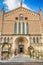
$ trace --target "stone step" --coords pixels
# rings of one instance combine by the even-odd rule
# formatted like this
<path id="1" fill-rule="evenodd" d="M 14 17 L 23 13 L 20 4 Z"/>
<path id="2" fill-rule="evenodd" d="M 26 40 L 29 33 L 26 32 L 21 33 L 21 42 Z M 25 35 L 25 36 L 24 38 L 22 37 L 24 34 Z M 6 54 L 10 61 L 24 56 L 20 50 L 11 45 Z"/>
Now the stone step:
<path id="1" fill-rule="evenodd" d="M 23 55 L 16 55 L 18 56 L 13 56 L 12 58 L 8 60 L 5 60 L 1 61 L 0 59 L 0 62 L 43 62 L 43 60 L 38 60 L 31 58 L 29 57 L 31 56 Z"/>
<path id="2" fill-rule="evenodd" d="M 18 62 L 27 62 L 32 61 L 34 60 L 30 59 L 30 57 L 15 57 L 13 58 L 9 61 Z"/>

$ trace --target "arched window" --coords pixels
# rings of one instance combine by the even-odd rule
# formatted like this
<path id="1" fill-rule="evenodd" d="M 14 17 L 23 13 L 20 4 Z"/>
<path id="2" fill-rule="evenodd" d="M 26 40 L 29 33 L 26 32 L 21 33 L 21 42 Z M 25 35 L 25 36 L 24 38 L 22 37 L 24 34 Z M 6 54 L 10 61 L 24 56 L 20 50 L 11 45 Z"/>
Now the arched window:
<path id="1" fill-rule="evenodd" d="M 37 44 L 39 42 L 38 38 L 37 36 L 36 40 Z"/>
<path id="2" fill-rule="evenodd" d="M 6 42 L 6 36 L 4 39 L 4 42 Z"/>
<path id="3" fill-rule="evenodd" d="M 35 37 L 33 37 L 33 43 L 35 43 Z"/>
<path id="4" fill-rule="evenodd" d="M 0 37 L 0 42 L 4 41 L 3 40 L 3 37 Z"/>
<path id="5" fill-rule="evenodd" d="M 17 23 L 15 23 L 14 26 L 14 32 L 16 35 L 17 31 Z"/>
<path id="6" fill-rule="evenodd" d="M 25 33 L 25 29 L 24 22 L 22 24 L 22 33 L 24 34 Z"/>
<path id="7" fill-rule="evenodd" d="M 7 42 L 9 42 L 9 36 L 7 39 Z"/>
<path id="8" fill-rule="evenodd" d="M 18 26 L 19 34 L 21 31 L 21 24 L 19 22 Z"/>
<path id="9" fill-rule="evenodd" d="M 22 13 L 19 18 L 19 21 L 23 21 L 24 17 L 23 19 Z"/>
<path id="10" fill-rule="evenodd" d="M 26 23 L 26 31 L 27 35 L 29 31 L 28 27 L 28 23 Z"/>

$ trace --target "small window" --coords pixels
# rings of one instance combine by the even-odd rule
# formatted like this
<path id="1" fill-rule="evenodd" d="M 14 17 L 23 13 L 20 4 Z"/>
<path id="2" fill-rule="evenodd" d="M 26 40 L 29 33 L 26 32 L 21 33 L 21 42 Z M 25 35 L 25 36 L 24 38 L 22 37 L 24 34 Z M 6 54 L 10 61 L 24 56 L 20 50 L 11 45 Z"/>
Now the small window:
<path id="1" fill-rule="evenodd" d="M 25 17 L 25 21 L 26 20 L 29 18 Z"/>
<path id="2" fill-rule="evenodd" d="M 4 39 L 4 42 L 6 42 L 6 36 Z"/>
<path id="3" fill-rule="evenodd" d="M 15 23 L 14 26 L 14 32 L 16 35 L 17 31 L 17 23 Z"/>
<path id="4" fill-rule="evenodd" d="M 21 29 L 21 24 L 19 22 L 18 27 L 19 33 L 20 35 Z"/>
<path id="5" fill-rule="evenodd" d="M 23 17 L 21 15 L 19 18 L 20 21 L 23 21 Z"/>
<path id="6" fill-rule="evenodd" d="M 36 40 L 38 44 L 38 36 L 36 39 Z"/>
<path id="7" fill-rule="evenodd" d="M 1 37 L 0 40 L 1 43 L 3 41 L 3 37 Z"/>
<path id="8" fill-rule="evenodd" d="M 9 36 L 7 39 L 7 42 L 9 42 Z"/>
<path id="9" fill-rule="evenodd" d="M 19 19 L 19 21 L 23 21 L 24 18 L 22 14 L 20 14 Z"/>
<path id="10" fill-rule="evenodd" d="M 35 37 L 33 37 L 33 41 L 35 44 Z"/>
<path id="11" fill-rule="evenodd" d="M 22 25 L 22 29 L 23 35 L 25 33 L 25 29 L 24 26 L 25 28 L 24 21 Z"/>
<path id="12" fill-rule="evenodd" d="M 18 20 L 18 17 L 14 18 L 17 20 Z"/>
<path id="13" fill-rule="evenodd" d="M 26 31 L 27 35 L 29 31 L 28 27 L 28 23 L 26 23 Z"/>

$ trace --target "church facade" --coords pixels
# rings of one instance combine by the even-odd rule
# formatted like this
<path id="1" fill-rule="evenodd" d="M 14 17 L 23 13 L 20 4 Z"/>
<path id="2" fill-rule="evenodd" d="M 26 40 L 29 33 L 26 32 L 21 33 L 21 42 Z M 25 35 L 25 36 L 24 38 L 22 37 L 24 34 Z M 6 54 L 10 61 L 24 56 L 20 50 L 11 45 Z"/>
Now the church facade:
<path id="1" fill-rule="evenodd" d="M 3 9 L 1 12 L 0 17 L 0 60 L 7 60 L 12 59 L 12 57 L 18 56 L 22 54 L 22 55 L 26 56 L 30 56 L 28 57 L 38 60 L 43 60 L 43 22 L 42 11 L 41 10 L 37 13 L 23 7 L 18 7 L 20 8 L 16 8 L 16 9 L 9 12 L 5 13 Z"/>

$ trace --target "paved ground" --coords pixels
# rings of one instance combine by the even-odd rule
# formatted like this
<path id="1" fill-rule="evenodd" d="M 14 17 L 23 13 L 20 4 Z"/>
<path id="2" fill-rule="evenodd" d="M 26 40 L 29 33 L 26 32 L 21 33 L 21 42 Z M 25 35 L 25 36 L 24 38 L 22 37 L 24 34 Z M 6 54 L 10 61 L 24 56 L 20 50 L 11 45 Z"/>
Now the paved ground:
<path id="1" fill-rule="evenodd" d="M 14 62 L 10 63 L 12 62 L 8 63 L 0 63 L 0 65 L 43 65 L 43 63 L 32 63 L 20 62 L 22 63 L 18 62 L 20 63 L 16 62 L 17 63 Z"/>

